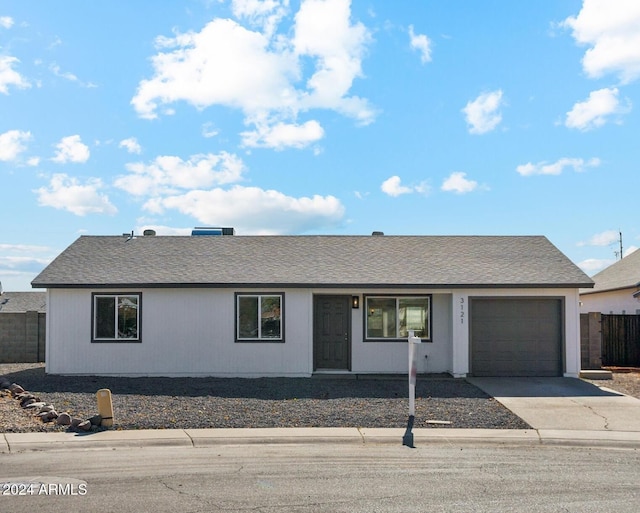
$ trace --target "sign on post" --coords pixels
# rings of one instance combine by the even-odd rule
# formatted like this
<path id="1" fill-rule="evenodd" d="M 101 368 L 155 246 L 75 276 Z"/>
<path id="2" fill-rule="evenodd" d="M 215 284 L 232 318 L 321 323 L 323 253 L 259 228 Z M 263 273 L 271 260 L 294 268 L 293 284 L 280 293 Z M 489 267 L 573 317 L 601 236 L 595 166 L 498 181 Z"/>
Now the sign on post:
<path id="1" fill-rule="evenodd" d="M 417 351 L 417 345 L 421 343 L 421 339 L 414 336 L 414 331 L 410 330 L 408 334 L 408 343 L 409 385 L 409 417 L 406 431 L 403 437 L 403 445 L 414 447 L 412 429 L 415 418 L 415 389 L 417 373 L 417 359 L 416 355 Z"/>

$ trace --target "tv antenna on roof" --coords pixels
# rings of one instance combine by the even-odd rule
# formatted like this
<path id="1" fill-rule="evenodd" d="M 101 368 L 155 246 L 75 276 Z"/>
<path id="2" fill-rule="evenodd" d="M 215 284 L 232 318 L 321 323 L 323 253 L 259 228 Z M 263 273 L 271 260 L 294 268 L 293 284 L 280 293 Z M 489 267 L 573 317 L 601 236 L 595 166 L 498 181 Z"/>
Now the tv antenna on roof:
<path id="1" fill-rule="evenodd" d="M 622 233 L 623 232 L 619 231 L 619 240 L 618 238 L 619 246 L 619 252 L 617 251 L 613 251 L 617 258 L 619 254 L 621 260 L 623 257 L 623 250 L 622 237 Z"/>

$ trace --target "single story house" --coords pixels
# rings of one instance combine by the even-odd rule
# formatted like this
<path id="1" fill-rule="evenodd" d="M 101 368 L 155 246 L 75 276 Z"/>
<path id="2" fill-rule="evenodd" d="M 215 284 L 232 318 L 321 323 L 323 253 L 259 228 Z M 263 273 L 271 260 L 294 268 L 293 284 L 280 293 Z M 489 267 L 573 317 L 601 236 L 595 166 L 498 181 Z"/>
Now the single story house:
<path id="1" fill-rule="evenodd" d="M 236 236 L 233 229 L 194 231 L 192 236 L 157 236 L 149 229 L 144 236 L 81 236 L 35 278 L 31 285 L 47 289 L 47 373 L 140 376 L 222 376 L 249 377 L 272 376 L 309 377 L 316 373 L 406 373 L 408 365 L 407 336 L 411 329 L 420 339 L 418 373 L 449 373 L 454 376 L 578 376 L 580 369 L 579 288 L 591 286 L 593 281 L 543 236 L 388 236 L 376 231 L 370 236 Z"/>
<path id="2" fill-rule="evenodd" d="M 640 250 L 636 250 L 615 263 L 596 274 L 592 278 L 595 284 L 593 288 L 580 290 L 581 313 L 598 312 L 605 314 L 620 314 L 635 315 L 640 314 Z"/>

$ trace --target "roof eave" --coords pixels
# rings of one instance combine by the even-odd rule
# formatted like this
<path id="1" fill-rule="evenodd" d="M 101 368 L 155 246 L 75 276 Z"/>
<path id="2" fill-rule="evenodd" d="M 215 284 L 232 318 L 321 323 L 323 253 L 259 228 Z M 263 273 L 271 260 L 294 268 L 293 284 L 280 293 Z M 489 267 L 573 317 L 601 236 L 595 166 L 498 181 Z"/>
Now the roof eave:
<path id="1" fill-rule="evenodd" d="M 170 283 L 166 282 L 156 283 L 88 283 L 84 284 L 72 283 L 38 283 L 32 282 L 32 287 L 50 289 L 74 289 L 159 288 L 232 288 L 240 289 L 253 288 L 321 288 L 380 289 L 488 289 L 494 288 L 505 289 L 528 288 L 536 289 L 553 288 L 557 289 L 564 288 L 592 288 L 594 283 L 506 283 L 502 284 L 490 283 L 469 283 L 465 284 L 457 283 L 312 283 L 270 282 L 266 283 L 246 282 L 240 282 L 222 283 L 218 282 Z"/>

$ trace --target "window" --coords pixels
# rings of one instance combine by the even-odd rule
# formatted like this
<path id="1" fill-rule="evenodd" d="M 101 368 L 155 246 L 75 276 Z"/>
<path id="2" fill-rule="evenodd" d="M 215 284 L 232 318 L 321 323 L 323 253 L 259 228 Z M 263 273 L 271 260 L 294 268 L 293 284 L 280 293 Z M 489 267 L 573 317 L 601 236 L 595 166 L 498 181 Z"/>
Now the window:
<path id="1" fill-rule="evenodd" d="M 424 340 L 431 340 L 430 327 L 431 323 L 430 308 L 431 296 L 402 296 L 398 297 L 382 296 L 366 296 L 365 301 L 366 306 L 365 327 L 366 340 L 403 340 L 407 338 L 410 330 L 414 330 L 414 335 Z"/>
<path id="2" fill-rule="evenodd" d="M 140 342 L 140 315 L 141 293 L 129 294 L 101 294 L 93 293 L 92 320 L 93 324 L 92 329 L 93 341 Z"/>
<path id="3" fill-rule="evenodd" d="M 284 294 L 236 294 L 236 341 L 284 341 L 282 321 L 283 317 L 283 302 Z"/>

